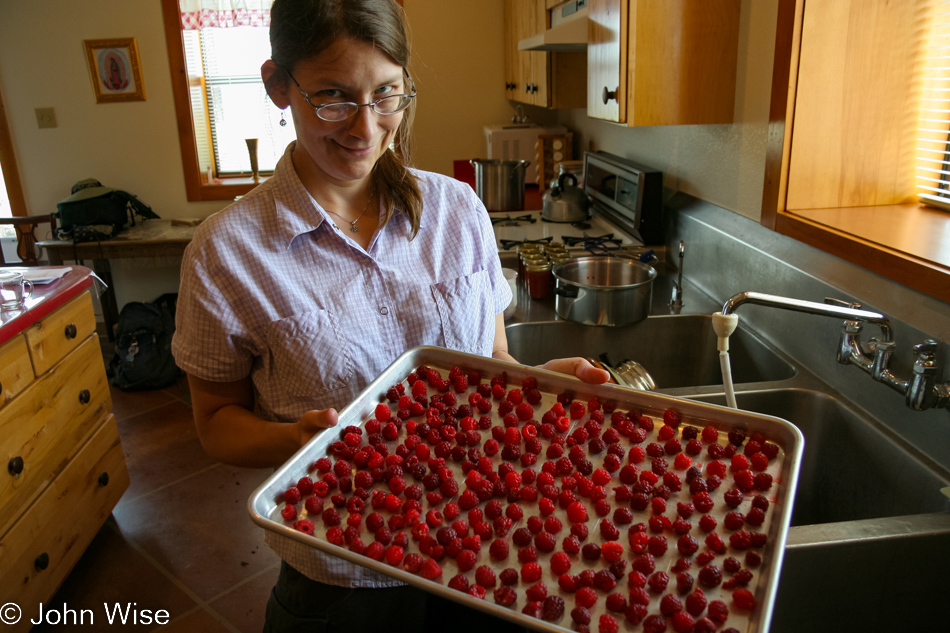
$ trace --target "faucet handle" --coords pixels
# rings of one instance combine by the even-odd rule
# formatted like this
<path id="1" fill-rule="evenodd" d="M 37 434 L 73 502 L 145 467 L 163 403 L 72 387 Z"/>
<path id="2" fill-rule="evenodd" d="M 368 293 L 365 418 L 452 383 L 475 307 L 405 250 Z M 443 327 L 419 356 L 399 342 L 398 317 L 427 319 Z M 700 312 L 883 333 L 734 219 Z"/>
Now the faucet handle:
<path id="1" fill-rule="evenodd" d="M 929 339 L 922 343 L 914 346 L 913 348 L 916 358 L 914 365 L 914 373 L 934 373 L 936 370 L 935 355 L 936 355 L 937 343 L 935 340 Z"/>

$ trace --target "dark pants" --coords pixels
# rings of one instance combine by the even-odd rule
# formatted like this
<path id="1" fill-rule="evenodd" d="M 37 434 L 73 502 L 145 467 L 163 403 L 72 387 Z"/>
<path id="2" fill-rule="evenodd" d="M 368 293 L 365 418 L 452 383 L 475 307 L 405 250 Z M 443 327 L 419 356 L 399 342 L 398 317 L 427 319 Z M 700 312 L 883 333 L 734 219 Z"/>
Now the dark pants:
<path id="1" fill-rule="evenodd" d="M 525 631 L 523 627 L 409 586 L 376 589 L 350 588 L 328 585 L 311 580 L 283 561 L 278 580 L 267 603 L 264 633 L 357 633 L 363 631 L 385 631 L 389 633 L 443 632 L 512 633 Z"/>

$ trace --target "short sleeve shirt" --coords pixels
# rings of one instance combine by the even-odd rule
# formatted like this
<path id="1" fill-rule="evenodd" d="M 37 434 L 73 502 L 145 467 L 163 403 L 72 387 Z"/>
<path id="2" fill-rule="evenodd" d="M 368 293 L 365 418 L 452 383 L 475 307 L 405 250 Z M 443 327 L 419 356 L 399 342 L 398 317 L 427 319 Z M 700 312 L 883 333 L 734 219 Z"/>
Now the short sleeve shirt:
<path id="1" fill-rule="evenodd" d="M 406 350 L 421 345 L 439 346 L 489 357 L 493 349 L 495 318 L 510 303 L 511 290 L 503 276 L 488 213 L 469 185 L 438 174 L 416 171 L 423 203 L 419 232 L 412 240 L 408 214 L 398 209 L 365 251 L 348 236 L 349 226 L 337 227 L 332 218 L 306 191 L 292 166 L 292 143 L 278 163 L 274 176 L 239 201 L 203 221 L 185 252 L 172 350 L 180 367 L 198 378 L 225 383 L 251 376 L 257 415 L 268 421 L 296 422 L 305 411 L 344 407 Z M 387 586 L 401 583 L 288 540 L 268 534 L 268 541 L 286 561 L 316 581 L 347 586 Z"/>

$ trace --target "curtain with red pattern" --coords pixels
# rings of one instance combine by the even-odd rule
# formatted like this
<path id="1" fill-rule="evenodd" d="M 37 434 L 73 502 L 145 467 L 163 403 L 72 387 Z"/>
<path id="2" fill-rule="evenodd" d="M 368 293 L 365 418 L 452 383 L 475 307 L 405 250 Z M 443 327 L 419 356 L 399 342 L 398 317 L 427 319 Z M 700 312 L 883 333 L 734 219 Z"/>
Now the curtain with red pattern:
<path id="1" fill-rule="evenodd" d="M 181 23 L 182 30 L 197 30 L 205 28 L 226 28 L 242 26 L 268 27 L 270 23 L 270 10 L 273 0 L 179 0 Z"/>

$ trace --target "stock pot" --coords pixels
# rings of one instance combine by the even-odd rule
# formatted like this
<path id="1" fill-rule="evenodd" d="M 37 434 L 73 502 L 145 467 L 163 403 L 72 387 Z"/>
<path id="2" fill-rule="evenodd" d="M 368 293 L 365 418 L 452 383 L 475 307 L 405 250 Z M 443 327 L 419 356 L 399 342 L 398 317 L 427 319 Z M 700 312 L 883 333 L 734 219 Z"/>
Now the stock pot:
<path id="1" fill-rule="evenodd" d="M 652 266 L 629 258 L 616 256 L 585 256 L 566 260 L 556 265 L 552 271 L 555 278 L 555 309 L 558 317 L 588 325 L 609 326 L 623 326 L 641 321 L 650 314 L 653 284 L 657 274 Z"/>
<path id="2" fill-rule="evenodd" d="M 524 209 L 525 179 L 526 170 L 531 162 L 522 160 L 470 159 L 470 164 L 474 167 L 475 175 L 476 192 L 488 211 L 512 211 Z"/>

